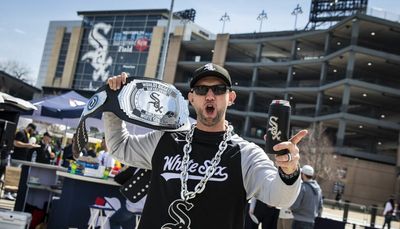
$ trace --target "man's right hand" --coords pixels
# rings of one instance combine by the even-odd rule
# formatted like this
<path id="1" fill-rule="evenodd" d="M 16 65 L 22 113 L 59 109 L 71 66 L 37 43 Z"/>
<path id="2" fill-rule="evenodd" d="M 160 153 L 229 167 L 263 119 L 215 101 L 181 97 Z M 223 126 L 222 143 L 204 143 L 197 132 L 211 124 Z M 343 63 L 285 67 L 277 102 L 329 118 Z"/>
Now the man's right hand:
<path id="1" fill-rule="evenodd" d="M 123 72 L 121 74 L 116 76 L 110 77 L 107 81 L 107 82 L 109 85 L 110 89 L 115 91 L 120 89 L 126 82 L 126 78 L 128 77 L 127 73 Z"/>

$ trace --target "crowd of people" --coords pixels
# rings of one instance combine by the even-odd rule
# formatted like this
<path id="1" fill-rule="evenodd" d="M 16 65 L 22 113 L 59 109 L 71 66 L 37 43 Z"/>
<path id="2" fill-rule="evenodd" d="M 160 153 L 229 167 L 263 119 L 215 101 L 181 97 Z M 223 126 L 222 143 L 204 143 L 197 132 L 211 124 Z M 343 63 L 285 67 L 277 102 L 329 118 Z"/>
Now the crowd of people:
<path id="1" fill-rule="evenodd" d="M 17 131 L 13 143 L 13 151 L 1 151 L 0 172 L 0 178 L 4 176 L 7 165 L 18 167 L 22 166 L 18 161 L 28 161 L 32 162 L 62 166 L 68 168 L 71 161 L 75 160 L 72 153 L 73 138 L 68 140 L 67 144 L 63 149 L 61 146 L 60 140 L 47 131 L 42 134 L 38 134 L 37 127 L 35 124 L 31 123 L 24 128 Z M 103 139 L 99 149 L 101 149 L 97 154 L 94 149 L 89 147 L 82 152 L 80 156 L 86 156 L 97 157 L 100 164 L 107 167 L 114 167 L 115 160 L 108 154 L 104 138 Z M 9 200 L 15 200 L 17 194 L 10 191 L 6 191 L 3 196 L 5 198 Z"/>

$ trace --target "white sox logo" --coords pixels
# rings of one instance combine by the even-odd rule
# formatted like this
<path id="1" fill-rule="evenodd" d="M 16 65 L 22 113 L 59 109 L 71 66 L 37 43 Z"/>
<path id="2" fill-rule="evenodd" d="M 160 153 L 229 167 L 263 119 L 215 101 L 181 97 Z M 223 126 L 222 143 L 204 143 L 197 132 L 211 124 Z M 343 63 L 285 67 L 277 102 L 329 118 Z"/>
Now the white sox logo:
<path id="1" fill-rule="evenodd" d="M 278 117 L 274 116 L 271 116 L 269 119 L 269 126 L 268 130 L 271 134 L 272 135 L 272 139 L 275 140 L 281 141 L 281 131 L 278 130 L 278 125 L 277 120 L 278 122 Z"/>
<path id="2" fill-rule="evenodd" d="M 216 70 L 212 63 L 209 63 L 204 66 L 204 70 L 215 71 Z"/>
<path id="3" fill-rule="evenodd" d="M 106 35 L 111 29 L 111 25 L 103 23 L 97 23 L 90 32 L 88 39 L 88 41 L 95 50 L 88 51 L 82 56 L 81 60 L 91 59 L 91 65 L 94 69 L 92 77 L 94 81 L 97 81 L 100 77 L 102 81 L 105 81 L 108 77 L 110 75 L 107 69 L 112 63 L 113 61 L 111 57 L 107 57 L 108 53 L 108 48 L 109 44 L 106 37 L 105 37 L 98 31 L 102 30 Z"/>
<path id="4" fill-rule="evenodd" d="M 150 94 L 150 98 L 154 101 L 148 102 L 152 104 L 153 104 L 154 107 L 156 112 L 162 113 L 162 108 L 164 107 L 160 105 L 160 99 L 158 98 L 159 94 L 155 92 L 154 92 Z"/>
<path id="5" fill-rule="evenodd" d="M 174 179 L 180 179 L 182 159 L 180 155 L 173 156 L 175 157 L 165 156 L 164 158 L 165 162 L 161 176 L 167 181 Z M 201 163 L 194 162 L 193 160 L 190 160 L 188 167 L 189 179 L 194 180 L 201 180 L 203 176 L 204 176 L 211 165 L 212 164 L 211 160 L 206 160 Z M 227 168 L 223 166 L 217 166 L 213 175 L 209 180 L 210 181 L 219 182 L 223 182 L 228 179 L 228 174 L 226 170 Z"/>
<path id="6" fill-rule="evenodd" d="M 186 213 L 187 212 L 195 205 L 192 204 L 180 199 L 177 199 L 171 203 L 169 207 L 168 212 L 170 216 L 175 222 L 173 223 L 167 223 L 162 226 L 161 229 L 190 229 L 190 227 L 191 221 L 189 217 Z"/>

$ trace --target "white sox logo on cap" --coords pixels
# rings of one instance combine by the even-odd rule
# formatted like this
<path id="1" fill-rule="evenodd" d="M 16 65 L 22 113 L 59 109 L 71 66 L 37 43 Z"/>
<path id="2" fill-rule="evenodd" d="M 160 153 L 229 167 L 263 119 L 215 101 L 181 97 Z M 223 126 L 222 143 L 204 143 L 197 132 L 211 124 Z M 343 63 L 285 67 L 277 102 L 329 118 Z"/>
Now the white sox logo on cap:
<path id="1" fill-rule="evenodd" d="M 209 64 L 204 65 L 204 70 L 215 71 L 216 69 L 213 65 L 212 63 L 207 63 Z"/>

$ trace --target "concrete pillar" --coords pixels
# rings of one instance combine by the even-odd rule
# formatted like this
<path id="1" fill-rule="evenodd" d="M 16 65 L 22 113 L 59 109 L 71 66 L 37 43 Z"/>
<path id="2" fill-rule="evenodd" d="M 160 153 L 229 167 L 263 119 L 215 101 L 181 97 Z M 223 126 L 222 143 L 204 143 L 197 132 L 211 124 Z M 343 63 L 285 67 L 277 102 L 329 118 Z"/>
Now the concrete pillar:
<path id="1" fill-rule="evenodd" d="M 291 54 L 291 58 L 292 60 L 296 60 L 297 58 L 297 52 L 298 42 L 297 40 L 293 40 L 292 43 Z"/>
<path id="2" fill-rule="evenodd" d="M 345 120 L 341 119 L 340 118 L 339 123 L 336 139 L 337 139 L 336 142 L 336 146 L 339 147 L 343 146 L 344 142 L 345 131 L 346 129 L 346 124 Z"/>
<path id="3" fill-rule="evenodd" d="M 66 58 L 65 63 L 64 69 L 61 82 L 61 87 L 64 88 L 72 88 L 72 85 L 76 68 L 76 64 L 78 60 L 79 54 L 79 50 L 81 43 L 83 32 L 83 28 L 81 27 L 73 27 L 70 39 Z"/>
<path id="4" fill-rule="evenodd" d="M 254 100 L 255 94 L 253 90 L 251 90 L 249 96 L 248 105 L 246 109 L 247 112 L 252 111 L 254 107 Z M 254 66 L 253 71 L 251 83 L 251 87 L 255 87 L 256 83 L 258 80 L 259 68 Z M 244 135 L 247 136 L 249 135 L 251 122 L 250 121 L 250 116 L 248 115 L 246 115 L 244 125 Z M 256 63 L 260 62 L 261 56 L 263 49 L 263 44 L 258 44 L 257 49 L 257 50 L 254 62 Z"/>
<path id="5" fill-rule="evenodd" d="M 321 91 L 320 91 L 317 96 L 316 107 L 315 112 L 315 116 L 317 116 L 319 115 L 322 108 L 323 103 L 324 93 Z M 321 87 L 324 83 L 326 79 L 327 74 L 328 64 L 327 62 L 323 62 L 321 66 L 320 81 L 320 85 Z"/>
<path id="6" fill-rule="evenodd" d="M 286 82 L 286 87 L 290 87 L 291 83 L 293 79 L 293 77 L 294 67 L 291 65 L 288 70 Z"/>
<path id="7" fill-rule="evenodd" d="M 217 64 L 223 66 L 225 62 L 227 52 L 228 48 L 229 40 L 229 34 L 218 34 L 216 40 L 214 48 L 214 51 L 212 59 L 212 63 Z"/>
<path id="8" fill-rule="evenodd" d="M 61 27 L 56 30 L 54 41 L 54 44 L 52 48 L 51 55 L 48 68 L 47 74 L 44 86 L 53 86 L 53 83 L 55 75 L 60 52 L 65 31 L 66 31 L 66 27 Z"/>
<path id="9" fill-rule="evenodd" d="M 330 42 L 331 42 L 332 35 L 330 31 L 329 33 L 326 34 L 325 37 L 324 51 L 325 55 L 329 54 L 331 46 Z"/>
<path id="10" fill-rule="evenodd" d="M 144 76 L 147 77 L 152 78 L 156 78 L 157 70 L 160 57 L 164 33 L 164 27 L 157 26 L 153 28 L 151 43 L 149 49 Z"/>
<path id="11" fill-rule="evenodd" d="M 355 62 L 356 61 L 355 58 L 355 53 L 354 51 L 350 51 L 349 54 L 349 59 L 347 63 L 346 70 L 346 78 L 349 79 L 353 78 Z"/>
<path id="12" fill-rule="evenodd" d="M 179 59 L 182 40 L 183 36 L 172 36 L 170 39 L 165 68 L 163 81 L 173 84 L 175 81 L 176 70 Z"/>
<path id="13" fill-rule="evenodd" d="M 347 84 L 344 85 L 344 90 L 342 96 L 342 102 L 340 111 L 343 112 L 347 112 L 349 103 L 350 103 L 350 86 Z"/>
<path id="14" fill-rule="evenodd" d="M 352 25 L 351 36 L 351 40 L 350 44 L 353 45 L 357 45 L 358 41 L 359 33 L 359 20 L 357 19 L 353 19 Z"/>

